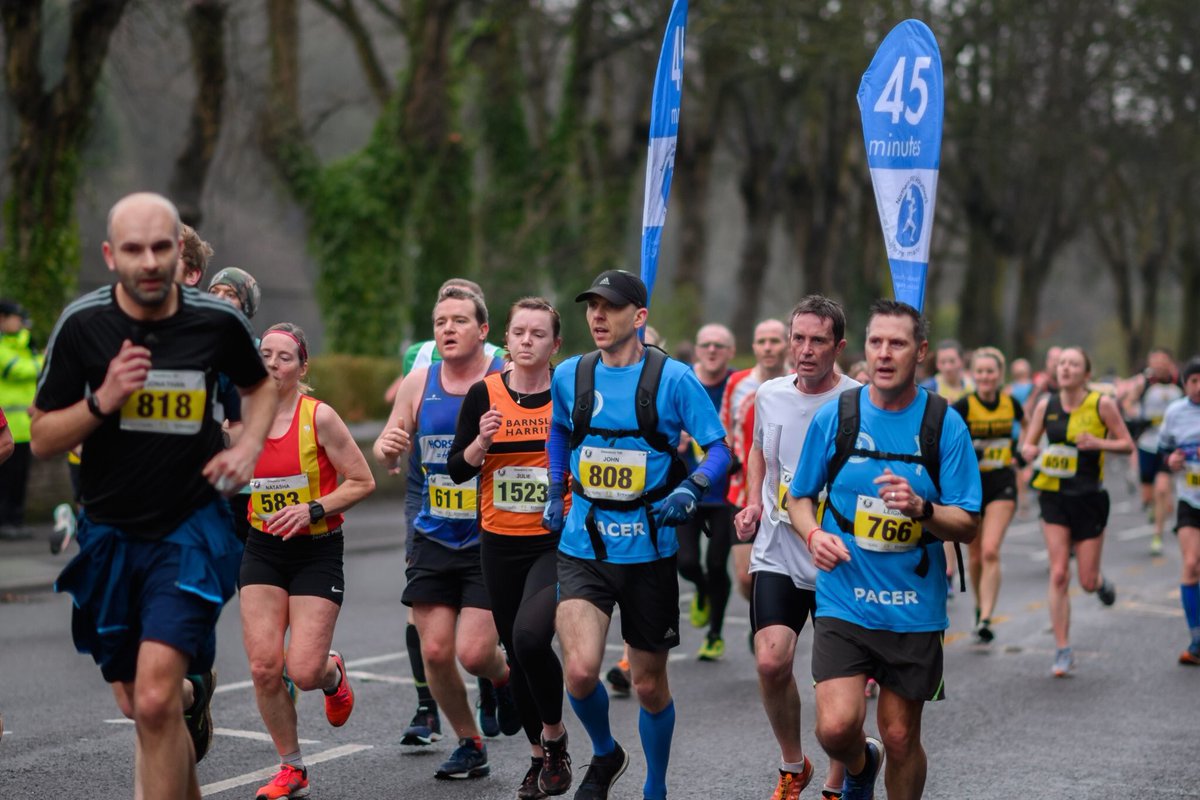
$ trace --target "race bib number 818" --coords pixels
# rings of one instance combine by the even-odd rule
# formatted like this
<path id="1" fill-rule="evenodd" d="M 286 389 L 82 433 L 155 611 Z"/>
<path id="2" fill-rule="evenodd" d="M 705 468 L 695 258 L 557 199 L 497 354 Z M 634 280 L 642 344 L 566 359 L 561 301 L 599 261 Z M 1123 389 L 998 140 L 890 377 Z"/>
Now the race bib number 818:
<path id="1" fill-rule="evenodd" d="M 120 428 L 125 431 L 189 435 L 198 433 L 202 426 L 207 397 L 204 373 L 200 371 L 186 370 L 152 370 L 148 372 L 144 386 L 129 397 L 120 410 Z"/>

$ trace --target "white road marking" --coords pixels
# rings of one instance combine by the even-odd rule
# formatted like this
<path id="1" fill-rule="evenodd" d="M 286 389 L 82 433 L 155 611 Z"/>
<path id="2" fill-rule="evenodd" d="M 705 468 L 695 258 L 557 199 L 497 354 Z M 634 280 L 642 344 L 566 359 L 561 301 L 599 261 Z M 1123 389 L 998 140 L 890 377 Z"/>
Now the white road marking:
<path id="1" fill-rule="evenodd" d="M 369 682 L 378 682 L 403 685 L 414 685 L 415 681 L 410 677 L 402 677 L 385 675 L 357 670 L 348 670 L 347 675 L 352 678 Z"/>
<path id="2" fill-rule="evenodd" d="M 1118 532 L 1116 535 L 1117 541 L 1130 541 L 1152 535 L 1154 531 L 1154 525 L 1150 524 L 1145 524 L 1140 526 Z"/>
<path id="3" fill-rule="evenodd" d="M 347 661 L 347 668 L 352 669 L 356 667 L 373 665 L 407 658 L 407 652 L 396 652 Z M 249 680 L 217 685 L 214 694 L 240 690 L 251 688 L 254 684 Z M 413 680 L 406 681 L 411 684 Z"/>
<path id="4" fill-rule="evenodd" d="M 1147 613 L 1154 615 L 1166 617 L 1177 618 L 1183 617 L 1183 613 L 1182 608 L 1170 608 L 1155 604 L 1135 601 L 1124 601 L 1118 604 L 1118 608 Z"/>
<path id="5" fill-rule="evenodd" d="M 201 787 L 202 796 L 207 797 L 273 777 L 278 770 L 278 765 L 262 769 L 224 780 L 208 784 Z M 373 749 L 372 745 L 358 744 L 350 744 L 337 747 L 318 753 L 305 756 L 305 765 L 312 765 L 355 754 L 366 750 Z"/>
<path id="6" fill-rule="evenodd" d="M 214 735 L 218 735 L 267 742 L 272 742 L 270 735 L 264 732 L 214 727 L 213 731 Z M 134 721 L 124 718 L 103 720 L 108 724 L 133 725 Z M 305 745 L 318 744 L 321 740 L 312 740 L 300 738 L 298 742 Z"/>

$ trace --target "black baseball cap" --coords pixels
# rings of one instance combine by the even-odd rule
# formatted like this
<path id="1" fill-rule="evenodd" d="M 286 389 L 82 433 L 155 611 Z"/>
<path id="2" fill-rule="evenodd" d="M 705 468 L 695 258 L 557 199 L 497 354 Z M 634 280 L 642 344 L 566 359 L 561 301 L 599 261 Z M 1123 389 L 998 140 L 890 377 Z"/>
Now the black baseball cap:
<path id="1" fill-rule="evenodd" d="M 0 316 L 15 315 L 27 319 L 29 315 L 26 309 L 18 302 L 8 299 L 0 299 Z"/>
<path id="2" fill-rule="evenodd" d="M 623 270 L 607 270 L 597 276 L 590 288 L 576 296 L 576 302 L 583 302 L 593 295 L 599 296 L 617 305 L 635 304 L 638 308 L 647 308 L 647 288 L 638 276 Z"/>

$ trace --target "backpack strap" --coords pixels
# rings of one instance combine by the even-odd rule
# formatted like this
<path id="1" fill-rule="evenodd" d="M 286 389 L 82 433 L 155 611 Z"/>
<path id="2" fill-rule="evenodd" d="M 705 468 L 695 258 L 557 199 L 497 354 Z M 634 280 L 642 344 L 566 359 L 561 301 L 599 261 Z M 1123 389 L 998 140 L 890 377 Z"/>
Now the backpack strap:
<path id="1" fill-rule="evenodd" d="M 583 355 L 576 366 L 574 393 L 574 404 L 571 415 L 572 427 L 569 449 L 574 450 L 580 445 L 590 430 L 593 406 L 596 365 L 600 358 L 600 351 L 596 350 Z"/>
<path id="2" fill-rule="evenodd" d="M 585 523 L 596 559 L 607 560 L 607 552 L 594 513 L 596 509 L 624 511 L 644 509 L 652 545 L 658 550 L 657 531 L 652 512 L 653 504 L 665 498 L 687 475 L 686 465 L 670 442 L 668 435 L 658 429 L 657 397 L 668 356 L 661 348 L 647 344 L 644 362 L 635 391 L 636 429 L 611 429 L 592 426 L 593 405 L 596 367 L 600 360 L 600 350 L 583 355 L 576 367 L 575 382 L 575 400 L 572 412 L 571 450 L 578 448 L 589 434 L 607 438 L 640 437 L 653 449 L 670 457 L 671 461 L 664 484 L 647 491 L 635 500 L 623 501 L 588 498 L 579 486 L 573 485 L 571 490 L 588 501 L 590 506 Z"/>

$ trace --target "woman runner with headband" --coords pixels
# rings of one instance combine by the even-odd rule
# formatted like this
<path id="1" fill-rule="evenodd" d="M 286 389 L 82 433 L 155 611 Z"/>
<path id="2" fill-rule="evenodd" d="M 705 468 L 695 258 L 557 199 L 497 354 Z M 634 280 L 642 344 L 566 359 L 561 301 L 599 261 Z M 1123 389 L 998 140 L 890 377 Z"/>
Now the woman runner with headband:
<path id="1" fill-rule="evenodd" d="M 490 375 L 470 388 L 463 402 L 447 466 L 451 479 L 460 484 L 479 474 L 482 568 L 498 633 L 510 660 L 513 687 L 522 723 L 532 749 L 531 764 L 516 797 L 531 799 L 566 793 L 572 781 L 566 731 L 562 723 L 563 675 L 561 664 L 552 648 L 556 607 L 558 534 L 546 533 L 541 523 L 549 482 L 546 446 L 551 423 L 550 359 L 561 346 L 559 315 L 550 303 L 541 298 L 525 298 L 512 305 L 506 326 L 506 343 L 512 362 L 511 370 Z"/>
<path id="2" fill-rule="evenodd" d="M 260 800 L 305 796 L 309 784 L 299 747 L 296 710 L 283 681 L 284 668 L 300 690 L 324 689 L 326 717 L 333 727 L 344 725 L 355 704 L 343 657 L 330 647 L 344 592 L 342 513 L 372 493 L 375 484 L 365 460 L 342 419 L 326 404 L 307 395 L 308 348 L 302 329 L 288 322 L 268 328 L 259 347 L 281 402 L 251 480 L 250 529 L 240 575 L 243 635 L 259 710 L 281 758 L 279 773 L 256 793 Z M 285 634 L 291 634 L 285 651 Z"/>

